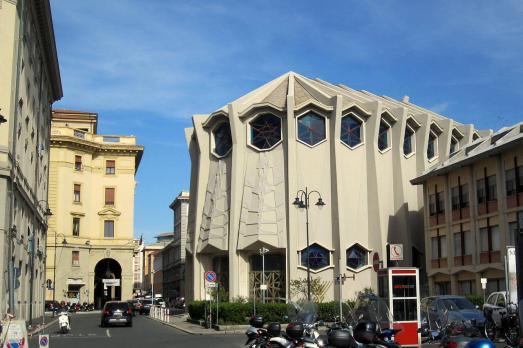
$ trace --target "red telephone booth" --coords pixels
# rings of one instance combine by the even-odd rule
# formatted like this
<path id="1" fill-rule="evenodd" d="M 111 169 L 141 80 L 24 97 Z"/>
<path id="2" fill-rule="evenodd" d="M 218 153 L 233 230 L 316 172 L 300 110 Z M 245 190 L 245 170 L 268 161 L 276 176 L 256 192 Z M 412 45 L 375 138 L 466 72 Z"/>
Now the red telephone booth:
<path id="1" fill-rule="evenodd" d="M 380 297 L 384 298 L 387 302 L 392 314 L 393 328 L 402 330 L 395 337 L 396 341 L 403 346 L 421 346 L 421 338 L 418 329 L 420 326 L 420 313 L 419 276 L 419 272 L 418 268 L 408 267 L 392 267 L 379 270 L 378 277 L 378 292 Z"/>

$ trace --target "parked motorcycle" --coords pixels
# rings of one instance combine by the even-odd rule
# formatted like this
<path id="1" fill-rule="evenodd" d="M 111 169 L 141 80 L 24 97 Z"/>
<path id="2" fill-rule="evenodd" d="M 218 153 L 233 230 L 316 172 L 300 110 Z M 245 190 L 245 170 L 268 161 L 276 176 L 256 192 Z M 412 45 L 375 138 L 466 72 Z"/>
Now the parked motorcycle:
<path id="1" fill-rule="evenodd" d="M 275 322 L 268 324 L 267 328 L 264 328 L 264 320 L 262 316 L 257 315 L 252 317 L 249 322 L 250 326 L 245 333 L 247 336 L 247 340 L 245 344 L 250 348 L 265 348 L 269 343 L 270 338 L 275 337 L 279 337 L 281 334 L 281 327 L 280 323 Z"/>
<path id="2" fill-rule="evenodd" d="M 519 324 L 518 309 L 515 304 L 509 303 L 504 310 L 500 310 L 499 313 L 501 317 L 501 326 L 497 327 L 491 315 L 487 315 L 485 326 L 485 336 L 491 340 L 495 340 L 497 338 L 503 338 L 508 346 L 513 347 L 518 346 L 519 342 Z"/>
<path id="3" fill-rule="evenodd" d="M 284 348 L 303 347 L 316 348 L 325 347 L 327 344 L 327 337 L 320 334 L 318 330 L 319 326 L 323 325 L 323 321 L 317 321 L 317 312 L 315 304 L 311 302 L 306 302 L 299 304 L 292 302 L 290 302 L 292 310 L 289 314 L 291 321 L 287 326 L 285 333 L 270 338 L 268 346 L 270 348 Z"/>

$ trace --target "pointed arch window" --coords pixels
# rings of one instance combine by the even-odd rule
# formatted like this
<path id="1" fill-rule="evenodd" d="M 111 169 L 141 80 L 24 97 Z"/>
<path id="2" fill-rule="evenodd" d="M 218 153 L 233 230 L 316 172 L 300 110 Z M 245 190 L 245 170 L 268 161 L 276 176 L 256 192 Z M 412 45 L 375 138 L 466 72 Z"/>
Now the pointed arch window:
<path id="1" fill-rule="evenodd" d="M 411 126 L 407 125 L 406 125 L 405 129 L 403 147 L 403 152 L 405 156 L 407 156 L 413 153 L 415 144 L 414 139 L 414 135 L 415 133 Z"/>
<path id="2" fill-rule="evenodd" d="M 301 251 L 300 263 L 302 267 L 307 267 L 307 262 L 308 262 L 311 270 L 318 270 L 330 266 L 330 251 L 323 247 L 315 243 L 306 248 Z"/>
<path id="3" fill-rule="evenodd" d="M 427 158 L 430 160 L 434 159 L 437 155 L 437 147 L 438 137 L 435 132 L 432 129 L 429 134 L 429 137 L 427 147 Z"/>

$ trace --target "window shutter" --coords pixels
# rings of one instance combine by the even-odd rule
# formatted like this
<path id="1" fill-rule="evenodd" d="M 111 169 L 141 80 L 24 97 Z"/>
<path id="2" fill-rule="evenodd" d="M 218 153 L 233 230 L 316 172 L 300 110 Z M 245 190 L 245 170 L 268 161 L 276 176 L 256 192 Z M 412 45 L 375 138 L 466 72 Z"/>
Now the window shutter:
<path id="1" fill-rule="evenodd" d="M 114 205 L 114 199 L 115 189 L 113 188 L 106 188 L 105 191 L 105 205 Z"/>

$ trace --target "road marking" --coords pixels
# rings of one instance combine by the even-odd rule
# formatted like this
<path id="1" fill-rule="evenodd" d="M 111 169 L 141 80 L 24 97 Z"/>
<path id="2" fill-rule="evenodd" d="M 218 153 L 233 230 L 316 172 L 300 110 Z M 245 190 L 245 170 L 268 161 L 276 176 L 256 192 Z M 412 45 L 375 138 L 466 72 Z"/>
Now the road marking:
<path id="1" fill-rule="evenodd" d="M 110 329 L 106 329 L 106 331 L 107 337 L 111 338 L 111 336 L 109 330 Z"/>

